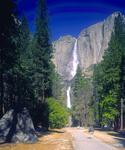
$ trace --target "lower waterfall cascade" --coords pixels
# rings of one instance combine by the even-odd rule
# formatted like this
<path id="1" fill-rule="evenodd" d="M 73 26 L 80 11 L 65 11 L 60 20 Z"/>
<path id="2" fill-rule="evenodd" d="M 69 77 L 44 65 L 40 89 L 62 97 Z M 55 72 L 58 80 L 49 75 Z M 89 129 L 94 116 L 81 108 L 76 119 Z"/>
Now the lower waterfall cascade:
<path id="1" fill-rule="evenodd" d="M 71 87 L 69 86 L 67 90 L 67 108 L 71 109 L 69 108 L 71 108 L 71 104 L 70 95 Z"/>

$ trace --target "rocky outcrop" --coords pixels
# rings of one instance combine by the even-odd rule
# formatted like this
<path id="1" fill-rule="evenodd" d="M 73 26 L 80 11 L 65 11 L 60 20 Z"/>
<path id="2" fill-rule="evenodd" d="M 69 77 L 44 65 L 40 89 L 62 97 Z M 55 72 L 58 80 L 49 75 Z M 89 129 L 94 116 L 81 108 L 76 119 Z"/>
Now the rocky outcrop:
<path id="1" fill-rule="evenodd" d="M 33 143 L 37 141 L 37 137 L 35 133 L 35 131 L 32 120 L 27 109 L 25 108 L 19 112 L 15 110 L 13 110 L 13 109 L 9 111 L 4 115 L 0 121 L 0 143 L 11 142 L 17 143 L 21 142 L 26 143 Z"/>
<path id="2" fill-rule="evenodd" d="M 117 15 L 121 15 L 123 18 L 124 19 L 125 18 L 121 13 L 117 12 L 113 13 L 113 14 L 103 21 L 91 26 L 86 29 L 85 29 L 79 34 L 77 42 L 77 51 L 79 63 L 79 65 L 83 72 L 87 74 L 88 70 L 91 70 L 87 68 L 92 68 L 93 65 L 96 64 L 101 61 L 104 54 L 104 51 L 108 48 L 108 44 L 110 40 L 114 25 L 115 18 L 119 16 Z M 70 66 L 72 59 L 73 49 L 75 41 L 75 38 L 70 36 L 66 36 L 62 37 L 53 43 L 53 46 L 55 50 L 54 53 L 54 63 L 56 67 L 58 73 L 66 80 L 70 78 Z"/>
<path id="3" fill-rule="evenodd" d="M 69 80 L 70 76 L 71 76 L 70 73 L 70 66 L 72 58 L 72 54 L 74 46 L 76 39 L 74 37 L 70 36 L 62 36 L 64 37 L 60 37 L 59 40 L 55 41 L 53 44 L 54 50 L 54 54 L 53 61 L 57 70 L 57 72 L 64 78 L 62 79 Z"/>
<path id="4" fill-rule="evenodd" d="M 80 64 L 79 64 L 82 69 L 86 69 L 92 65 L 92 64 L 96 64 L 102 60 L 102 56 L 104 55 L 104 51 L 108 48 L 108 44 L 111 38 L 112 30 L 113 32 L 114 22 L 115 18 L 120 14 L 118 13 L 114 13 L 105 20 L 104 21 L 91 26 L 88 28 L 83 30 L 80 34 L 78 38 L 78 52 L 79 60 Z"/>

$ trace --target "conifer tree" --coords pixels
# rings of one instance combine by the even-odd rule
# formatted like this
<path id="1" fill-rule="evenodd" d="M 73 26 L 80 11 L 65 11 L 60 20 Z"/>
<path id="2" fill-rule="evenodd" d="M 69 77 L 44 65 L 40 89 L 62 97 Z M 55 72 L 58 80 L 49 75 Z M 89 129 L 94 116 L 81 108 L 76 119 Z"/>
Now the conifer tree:
<path id="1" fill-rule="evenodd" d="M 30 69 L 30 62 L 31 64 L 30 55 L 30 47 L 29 49 L 31 41 L 30 38 L 30 33 L 29 26 L 27 20 L 28 19 L 24 16 L 23 15 L 21 22 L 19 29 L 20 29 L 19 36 L 19 43 L 18 48 L 20 53 L 18 67 L 18 82 L 16 84 L 18 85 L 18 89 L 17 96 L 19 93 L 20 97 L 20 100 L 17 102 L 21 105 L 20 106 L 24 107 L 22 106 L 26 106 L 28 107 L 29 102 L 27 102 L 29 99 L 31 104 L 31 91 L 32 87 L 31 84 L 32 86 L 30 79 L 30 73 L 29 75 Z"/>
<path id="2" fill-rule="evenodd" d="M 33 67 L 34 72 L 33 79 L 34 81 L 33 86 L 34 84 L 35 94 L 36 98 L 40 101 L 44 102 L 46 97 L 51 95 L 51 76 L 52 66 L 51 64 L 52 50 L 49 38 L 48 23 L 47 10 L 46 5 L 46 1 L 44 0 L 39 0 L 38 3 L 38 8 L 36 22 L 36 31 L 34 39 L 34 43 L 35 45 L 33 50 L 33 54 L 34 58 L 33 59 L 34 69 Z"/>
<path id="3" fill-rule="evenodd" d="M 16 6 L 13 0 L 1 0 L 0 3 L 0 23 L 0 111 L 2 115 L 5 111 L 5 104 L 4 106 L 5 101 L 5 97 L 10 97 L 6 95 L 9 93 L 5 93 L 5 77 L 7 82 L 8 75 L 8 73 L 10 77 L 12 73 L 12 70 L 17 62 L 18 58 L 17 42 L 18 42 L 18 22 L 17 15 Z"/>
<path id="4" fill-rule="evenodd" d="M 24 58 L 24 57 L 27 57 L 29 50 L 28 52 L 30 41 L 30 35 L 29 26 L 27 20 L 28 19 L 24 16 L 23 16 L 21 21 L 20 30 L 20 60 L 23 60 Z M 25 58 L 26 59 L 28 58 Z"/>
<path id="5" fill-rule="evenodd" d="M 52 66 L 53 66 L 51 61 L 52 55 L 52 49 L 49 37 L 48 20 L 47 12 L 46 1 L 44 0 L 38 0 L 38 5 L 36 21 L 36 31 L 33 38 L 31 46 L 30 45 L 31 51 L 31 58 L 30 72 L 29 70 L 31 80 L 34 98 L 34 111 L 33 109 L 34 115 L 33 113 L 35 120 L 34 118 L 35 125 L 40 124 L 44 127 L 47 128 L 48 128 L 49 124 L 48 119 L 48 107 L 45 100 L 46 100 L 46 98 L 52 95 L 52 77 L 53 71 Z"/>
<path id="6" fill-rule="evenodd" d="M 96 70 L 94 75 L 94 79 L 96 84 L 96 90 L 98 98 L 100 116 L 102 124 L 103 125 L 107 124 L 107 125 L 111 126 L 114 124 L 119 124 L 118 122 L 116 123 L 116 119 L 117 121 L 120 113 L 120 102 L 121 98 L 124 98 L 125 82 L 125 65 L 124 61 L 125 55 L 124 57 L 125 51 L 125 24 L 123 20 L 123 18 L 121 14 L 120 14 L 115 18 L 114 30 L 112 34 L 108 49 L 106 50 L 104 55 L 103 60 L 98 66 L 97 64 Z M 98 73 L 96 72 L 97 70 L 98 72 Z"/>

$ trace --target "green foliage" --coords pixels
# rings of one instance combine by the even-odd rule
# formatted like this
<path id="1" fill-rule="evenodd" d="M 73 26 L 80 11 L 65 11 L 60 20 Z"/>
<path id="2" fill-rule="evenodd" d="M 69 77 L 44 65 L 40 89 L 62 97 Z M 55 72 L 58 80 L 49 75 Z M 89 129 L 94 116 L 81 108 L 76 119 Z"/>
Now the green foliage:
<path id="1" fill-rule="evenodd" d="M 45 104 L 45 99 L 52 94 L 52 77 L 51 75 L 53 71 L 53 66 L 51 62 L 52 54 L 52 48 L 49 39 L 48 22 L 46 5 L 44 0 L 38 0 L 38 7 L 36 23 L 36 30 L 35 35 L 31 35 L 26 17 L 24 15 L 21 21 L 18 19 L 15 2 L 14 0 L 0 0 L 0 11 L 1 9 L 0 17 L 1 21 L 0 26 L 0 42 L 1 40 L 0 47 L 0 117 L 9 109 L 13 108 L 19 110 L 23 107 L 28 107 L 32 115 L 36 127 L 39 123 L 43 127 L 48 127 L 48 107 L 46 103 Z"/>
<path id="2" fill-rule="evenodd" d="M 124 63 L 125 57 L 125 24 L 124 24 L 122 16 L 119 13 L 119 15 L 115 20 L 114 30 L 112 34 L 108 49 L 105 51 L 103 59 L 95 68 L 93 78 L 94 89 L 95 103 L 98 105 L 99 121 L 102 125 L 106 124 L 110 126 L 112 126 L 116 121 L 119 116 L 120 112 L 120 99 L 123 98 L 124 98 L 125 82 L 125 61 Z M 117 124 L 119 124 L 118 121 Z"/>
<path id="3" fill-rule="evenodd" d="M 51 79 L 52 67 L 53 66 L 51 61 L 52 55 L 52 48 L 49 39 L 48 25 L 47 18 L 47 13 L 46 4 L 44 0 L 39 0 L 38 7 L 36 23 L 36 32 L 34 36 L 33 42 L 32 55 L 32 64 L 33 62 L 32 69 L 32 79 L 34 91 L 36 99 L 37 99 L 44 102 L 46 97 L 51 96 L 52 92 L 52 83 Z"/>
<path id="4" fill-rule="evenodd" d="M 112 125 L 112 122 L 114 122 L 117 115 L 118 117 L 119 113 L 119 112 L 117 108 L 117 99 L 116 99 L 111 95 L 109 95 L 105 97 L 103 101 L 100 102 L 100 106 L 102 109 L 103 114 L 102 115 L 103 119 L 101 123 L 103 125 Z"/>
<path id="5" fill-rule="evenodd" d="M 69 114 L 67 109 L 63 106 L 56 100 L 52 98 L 50 98 L 47 100 L 49 112 L 49 124 L 51 128 L 61 128 L 66 126 L 68 122 L 68 118 Z"/>
<path id="6" fill-rule="evenodd" d="M 19 23 L 17 19 L 17 15 L 16 6 L 15 2 L 12 0 L 1 0 L 0 3 L 0 11 L 1 9 L 0 18 L 1 22 L 0 23 L 0 116 L 4 114 L 6 110 L 9 106 L 11 100 L 11 104 L 13 102 L 12 98 L 14 93 L 12 93 L 12 91 L 14 83 L 12 82 L 13 78 L 13 73 L 18 62 L 19 52 L 17 46 L 18 48 Z M 8 101 L 9 103 L 7 106 Z M 12 88 L 12 89 L 10 88 L 11 86 Z M 11 78 L 11 82 L 10 80 Z M 6 106 L 5 104 L 6 102 Z"/>
<path id="7" fill-rule="evenodd" d="M 6 71 L 7 71 L 13 67 L 17 61 L 18 57 L 17 45 L 18 39 L 18 30 L 19 26 L 18 25 L 18 20 L 16 23 L 15 19 L 17 16 L 15 11 L 16 9 L 16 4 L 11 0 L 1 0 L 0 3 L 0 11 L 1 9 L 0 17 L 1 21 L 0 26 L 0 57 L 0 72 L 3 73 Z"/>
<path id="8" fill-rule="evenodd" d="M 24 70 L 24 73 L 29 82 L 28 83 L 30 87 L 31 92 L 29 96 L 31 103 L 32 104 L 28 103 L 28 107 L 30 108 L 33 118 L 35 125 L 35 126 L 40 125 L 43 127 L 48 128 L 48 107 L 45 101 L 47 97 L 52 95 L 52 83 L 53 65 L 51 61 L 52 55 L 52 48 L 49 40 L 49 36 L 47 16 L 46 2 L 43 0 L 38 0 L 38 5 L 36 21 L 36 29 L 35 33 L 33 37 L 29 37 L 28 26 L 25 16 L 23 19 L 23 23 L 21 29 L 25 29 L 24 32 L 20 32 L 22 33 L 22 39 L 26 38 L 27 40 L 22 43 L 24 43 L 23 48 L 22 54 L 23 60 L 21 57 L 21 66 Z M 29 39 L 29 45 L 27 42 Z M 26 48 L 27 44 L 29 46 Z"/>
<path id="9" fill-rule="evenodd" d="M 58 73 L 54 70 L 53 71 L 52 75 L 51 73 L 52 77 L 51 75 L 52 81 L 52 96 L 56 99 L 61 103 L 64 104 L 64 100 L 63 85 L 62 80 Z"/>
<path id="10" fill-rule="evenodd" d="M 88 113 L 89 107 L 88 105 L 91 99 L 92 94 L 92 90 L 91 79 L 87 78 L 86 79 L 83 75 L 82 77 L 82 73 L 80 69 L 81 68 L 78 68 L 76 76 L 74 80 L 74 82 L 72 86 L 73 92 L 73 104 L 72 108 L 73 124 L 76 125 L 81 125 L 79 126 L 87 125 L 89 122 L 89 115 Z"/>

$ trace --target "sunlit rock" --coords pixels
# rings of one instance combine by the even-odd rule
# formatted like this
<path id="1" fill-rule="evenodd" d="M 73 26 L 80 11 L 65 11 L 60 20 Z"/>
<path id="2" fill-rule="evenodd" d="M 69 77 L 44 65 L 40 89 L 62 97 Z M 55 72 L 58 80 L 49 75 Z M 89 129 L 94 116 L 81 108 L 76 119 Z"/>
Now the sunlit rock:
<path id="1" fill-rule="evenodd" d="M 19 111 L 19 112 L 15 110 L 11 110 L 6 113 L 2 118 L 0 121 L 0 143 L 10 142 L 19 143 L 21 142 L 26 143 L 33 143 L 37 141 L 37 135 L 36 137 L 34 126 L 31 118 L 27 109 L 25 107 L 23 110 Z"/>
<path id="2" fill-rule="evenodd" d="M 111 38 L 112 30 L 113 32 L 115 18 L 119 16 L 120 14 L 125 22 L 125 18 L 120 12 L 116 12 L 114 13 L 108 17 L 103 21 L 93 25 L 87 28 L 82 30 L 77 39 L 77 53 L 78 57 L 79 65 L 82 70 L 83 73 L 92 75 L 92 73 L 87 72 L 91 69 L 87 69 L 89 68 L 95 64 L 96 64 L 101 61 L 104 54 L 104 51 L 108 48 L 108 44 Z M 72 76 L 72 65 L 74 45 L 76 40 L 74 37 L 70 36 L 63 36 L 53 43 L 54 51 L 54 56 L 53 60 L 56 67 L 57 72 L 62 76 L 64 80 L 71 80 Z"/>

